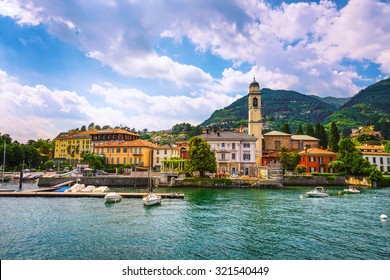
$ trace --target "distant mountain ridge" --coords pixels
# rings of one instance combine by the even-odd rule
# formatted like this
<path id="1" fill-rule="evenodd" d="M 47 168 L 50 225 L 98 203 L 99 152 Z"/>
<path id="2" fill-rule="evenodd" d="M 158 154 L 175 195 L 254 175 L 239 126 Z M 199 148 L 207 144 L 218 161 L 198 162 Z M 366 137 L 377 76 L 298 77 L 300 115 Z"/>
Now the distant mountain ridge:
<path id="1" fill-rule="evenodd" d="M 354 96 L 334 113 L 323 121 L 326 123 L 334 121 L 341 127 L 356 127 L 364 125 L 376 125 L 380 123 L 390 122 L 390 78 L 376 83 L 362 90 Z"/>
<path id="2" fill-rule="evenodd" d="M 361 91 L 352 98 L 320 97 L 312 95 L 306 95 L 295 91 L 283 90 L 274 90 L 266 88 L 261 89 L 262 95 L 262 114 L 266 125 L 266 129 L 275 129 L 279 130 L 284 123 L 288 123 L 293 132 L 300 125 L 304 126 L 318 122 L 325 124 L 335 121 L 339 128 L 351 128 L 368 124 L 376 125 L 379 121 L 386 122 L 390 119 L 390 79 L 386 79 L 372 85 Z M 248 105 L 247 94 L 223 109 L 217 110 L 206 120 L 200 125 L 220 128 L 236 128 L 242 125 L 246 126 L 248 117 Z"/>
<path id="3" fill-rule="evenodd" d="M 262 114 L 266 123 L 270 124 L 270 129 L 279 129 L 282 124 L 287 122 L 290 126 L 294 127 L 301 124 L 321 122 L 326 118 L 336 111 L 338 107 L 322 100 L 321 98 L 302 94 L 296 91 L 280 90 L 275 90 L 265 88 L 261 89 L 262 97 Z M 247 125 L 248 113 L 248 103 L 247 94 L 245 96 L 237 100 L 230 105 L 213 113 L 210 118 L 204 121 L 201 126 L 213 126 L 229 128 L 234 127 L 239 127 L 240 124 Z"/>

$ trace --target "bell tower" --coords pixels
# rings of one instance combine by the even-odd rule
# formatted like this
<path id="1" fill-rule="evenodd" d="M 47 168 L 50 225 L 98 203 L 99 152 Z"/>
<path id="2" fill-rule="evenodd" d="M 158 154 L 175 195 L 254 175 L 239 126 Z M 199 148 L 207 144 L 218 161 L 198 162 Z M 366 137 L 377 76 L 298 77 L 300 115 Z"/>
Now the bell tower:
<path id="1" fill-rule="evenodd" d="M 256 142 L 256 165 L 260 166 L 262 161 L 262 127 L 261 104 L 261 93 L 259 83 L 253 77 L 253 82 L 249 85 L 248 102 L 248 134 L 252 135 L 258 138 Z"/>

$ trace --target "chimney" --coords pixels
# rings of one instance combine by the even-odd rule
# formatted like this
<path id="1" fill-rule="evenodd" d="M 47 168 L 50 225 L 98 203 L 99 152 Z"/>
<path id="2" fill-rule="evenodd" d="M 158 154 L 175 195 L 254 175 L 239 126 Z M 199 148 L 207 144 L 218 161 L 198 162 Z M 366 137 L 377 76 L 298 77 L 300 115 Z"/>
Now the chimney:
<path id="1" fill-rule="evenodd" d="M 217 132 L 217 136 L 220 137 L 220 132 Z"/>

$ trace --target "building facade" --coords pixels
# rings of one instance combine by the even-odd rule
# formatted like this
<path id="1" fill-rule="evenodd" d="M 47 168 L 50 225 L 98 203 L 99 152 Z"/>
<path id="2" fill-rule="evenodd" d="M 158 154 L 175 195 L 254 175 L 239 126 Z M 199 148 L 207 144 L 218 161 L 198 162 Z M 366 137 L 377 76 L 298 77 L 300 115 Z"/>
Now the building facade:
<path id="1" fill-rule="evenodd" d="M 256 143 L 258 139 L 254 136 L 245 133 L 223 132 L 218 132 L 214 133 L 208 133 L 200 135 L 209 144 L 211 149 L 215 151 L 216 156 L 217 172 L 221 172 L 230 175 L 236 175 L 257 176 L 256 161 Z"/>
<path id="2" fill-rule="evenodd" d="M 137 139 L 138 140 L 128 141 L 120 140 L 101 143 L 94 146 L 93 153 L 101 156 L 105 157 L 106 164 L 117 165 L 132 165 L 140 167 L 149 167 L 152 162 L 152 149 L 157 146 L 150 142 L 145 140 Z"/>
<path id="3" fill-rule="evenodd" d="M 307 173 L 317 172 L 322 173 L 333 173 L 333 169 L 328 167 L 329 163 L 336 160 L 337 154 L 333 152 L 317 148 L 306 148 L 306 149 L 298 153 L 300 160 L 299 164 L 306 166 Z"/>
<path id="4" fill-rule="evenodd" d="M 255 160 L 257 165 L 261 165 L 262 161 L 262 126 L 261 103 L 261 93 L 259 84 L 254 78 L 253 82 L 249 85 L 248 102 L 248 134 L 257 138 L 255 150 L 256 158 Z"/>
<path id="5" fill-rule="evenodd" d="M 163 165 L 163 161 L 172 159 L 173 158 L 179 158 L 180 156 L 180 149 L 174 146 L 164 145 L 163 146 L 159 146 L 154 148 L 153 151 L 153 167 L 160 170 Z"/>
<path id="6" fill-rule="evenodd" d="M 85 153 L 91 152 L 92 148 L 91 136 L 88 134 L 81 134 L 76 130 L 71 130 L 67 132 L 61 132 L 54 140 L 55 144 L 54 155 L 54 161 L 60 165 L 61 163 L 65 163 L 76 166 L 82 160 Z"/>
<path id="7" fill-rule="evenodd" d="M 287 148 L 290 151 L 294 151 L 299 152 L 305 149 L 310 148 L 319 148 L 320 144 L 320 140 L 316 138 L 306 135 L 294 135 L 281 132 L 277 131 L 272 131 L 263 135 L 263 165 L 267 166 L 268 165 L 279 161 L 281 149 L 283 147 Z"/>
<path id="8" fill-rule="evenodd" d="M 113 141 L 131 141 L 136 140 L 141 138 L 138 134 L 122 129 L 107 129 L 103 130 L 90 130 L 78 132 L 81 134 L 87 135 L 91 135 L 92 149 L 93 151 L 94 146 L 97 145 L 108 142 Z"/>
<path id="9" fill-rule="evenodd" d="M 389 173 L 390 171 L 390 153 L 386 153 L 384 150 L 384 146 L 382 145 L 364 145 L 360 146 L 356 146 L 356 150 L 357 149 L 362 152 L 364 158 L 368 160 L 372 166 L 374 166 L 380 171 L 384 173 Z"/>

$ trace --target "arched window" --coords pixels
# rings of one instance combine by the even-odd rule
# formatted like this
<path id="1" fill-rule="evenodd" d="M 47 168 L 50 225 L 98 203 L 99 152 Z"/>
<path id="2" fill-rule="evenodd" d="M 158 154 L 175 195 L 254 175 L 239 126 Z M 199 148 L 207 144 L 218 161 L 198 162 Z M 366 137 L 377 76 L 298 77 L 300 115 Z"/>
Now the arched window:
<path id="1" fill-rule="evenodd" d="M 258 99 L 257 98 L 253 98 L 253 107 L 256 108 L 258 107 Z"/>

